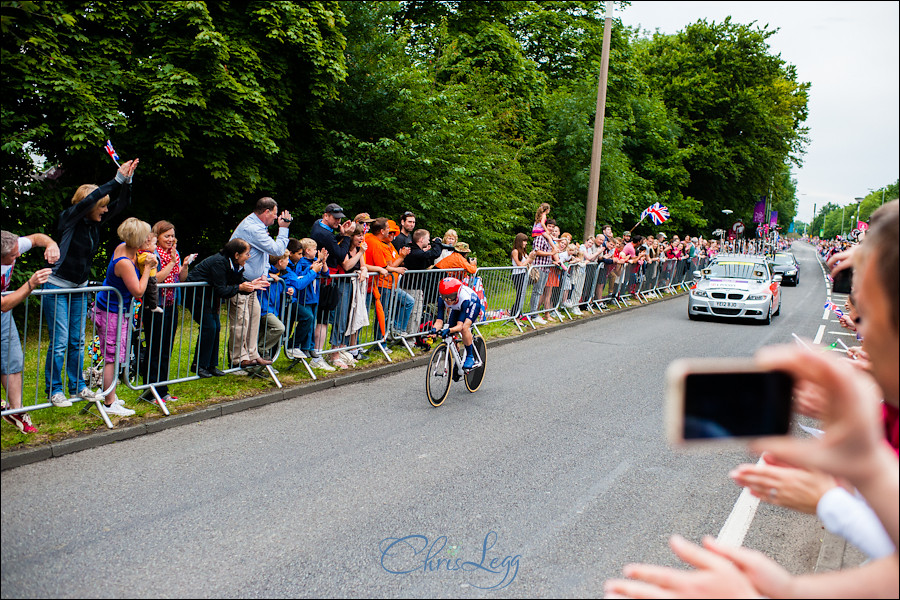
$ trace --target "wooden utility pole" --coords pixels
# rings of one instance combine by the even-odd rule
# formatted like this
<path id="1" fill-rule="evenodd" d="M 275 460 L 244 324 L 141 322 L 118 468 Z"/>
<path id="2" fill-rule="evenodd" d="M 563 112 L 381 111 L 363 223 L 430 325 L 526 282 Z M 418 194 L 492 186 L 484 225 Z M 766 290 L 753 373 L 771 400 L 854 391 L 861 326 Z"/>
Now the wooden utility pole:
<path id="1" fill-rule="evenodd" d="M 599 78 L 589 178 L 589 185 L 587 198 L 583 239 L 593 236 L 595 232 L 599 191 L 599 175 L 602 151 L 608 71 L 613 10 L 613 2 L 608 0 L 605 4 L 605 17 L 601 62 L 601 70 Z"/>

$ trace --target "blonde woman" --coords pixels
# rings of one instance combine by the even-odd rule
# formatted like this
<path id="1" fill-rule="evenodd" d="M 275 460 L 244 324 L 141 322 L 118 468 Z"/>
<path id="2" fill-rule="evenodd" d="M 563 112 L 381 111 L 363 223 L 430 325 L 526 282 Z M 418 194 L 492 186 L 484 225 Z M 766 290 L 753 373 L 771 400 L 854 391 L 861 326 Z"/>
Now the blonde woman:
<path id="1" fill-rule="evenodd" d="M 135 159 L 121 164 L 114 179 L 101 186 L 86 184 L 79 187 L 71 199 L 71 206 L 58 216 L 58 237 L 61 258 L 53 266 L 53 272 L 44 288 L 46 290 L 79 288 L 86 285 L 90 276 L 92 259 L 100 247 L 100 228 L 128 206 L 130 201 L 131 179 L 139 161 Z M 46 320 L 49 338 L 45 367 L 45 392 L 53 405 L 59 407 L 72 406 L 63 390 L 63 372 L 68 379 L 68 395 L 93 401 L 99 399 L 85 384 L 82 374 L 85 343 L 84 335 L 88 301 L 86 293 L 58 293 L 43 296 L 41 311 Z M 117 197 L 110 201 L 111 193 Z"/>
<path id="2" fill-rule="evenodd" d="M 124 221 L 117 230 L 119 237 L 124 243 L 118 246 L 107 268 L 103 285 L 115 288 L 120 294 L 104 291 L 98 292 L 94 310 L 94 320 L 101 343 L 102 354 L 104 359 L 103 380 L 103 390 L 110 389 L 105 399 L 106 412 L 120 416 L 132 416 L 135 412 L 127 408 L 118 399 L 114 388 L 118 366 L 124 364 L 128 347 L 128 326 L 131 315 L 133 298 L 141 298 L 146 290 L 151 271 L 157 266 L 156 254 L 149 254 L 140 271 L 137 264 L 137 253 L 151 235 L 151 228 L 148 223 L 132 217 Z M 94 401 L 100 402 L 103 396 Z"/>

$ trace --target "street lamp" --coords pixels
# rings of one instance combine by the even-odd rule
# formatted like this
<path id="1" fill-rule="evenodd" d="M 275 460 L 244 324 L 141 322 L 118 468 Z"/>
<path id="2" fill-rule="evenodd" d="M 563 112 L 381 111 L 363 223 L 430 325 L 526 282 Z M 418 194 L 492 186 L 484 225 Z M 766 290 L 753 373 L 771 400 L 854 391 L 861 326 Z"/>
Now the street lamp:
<path id="1" fill-rule="evenodd" d="M 725 215 L 726 219 L 726 229 L 728 224 L 728 222 L 727 224 L 728 216 L 728 215 L 732 214 L 734 210 L 728 209 L 722 209 L 721 212 Z M 724 240 L 725 234 L 724 227 L 721 236 L 721 242 L 724 247 Z"/>
<path id="2" fill-rule="evenodd" d="M 885 198 L 886 185 L 881 188 L 882 194 L 882 198 L 881 205 L 883 206 Z M 869 189 L 869 192 L 872 192 L 877 191 L 877 187 L 876 189 Z"/>

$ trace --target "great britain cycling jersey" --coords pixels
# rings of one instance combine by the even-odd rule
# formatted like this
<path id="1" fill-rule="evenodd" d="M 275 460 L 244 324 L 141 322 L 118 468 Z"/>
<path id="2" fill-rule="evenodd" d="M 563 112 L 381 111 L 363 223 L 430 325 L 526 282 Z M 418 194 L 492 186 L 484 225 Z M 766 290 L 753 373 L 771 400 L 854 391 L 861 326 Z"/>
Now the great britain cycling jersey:
<path id="1" fill-rule="evenodd" d="M 482 311 L 482 306 L 480 300 L 475 291 L 463 284 L 458 290 L 456 302 L 452 304 L 446 302 L 442 296 L 439 296 L 437 307 L 437 312 L 438 318 L 442 318 L 446 309 L 450 309 L 450 316 L 446 322 L 448 326 L 453 327 L 459 322 L 468 319 L 474 323 Z"/>

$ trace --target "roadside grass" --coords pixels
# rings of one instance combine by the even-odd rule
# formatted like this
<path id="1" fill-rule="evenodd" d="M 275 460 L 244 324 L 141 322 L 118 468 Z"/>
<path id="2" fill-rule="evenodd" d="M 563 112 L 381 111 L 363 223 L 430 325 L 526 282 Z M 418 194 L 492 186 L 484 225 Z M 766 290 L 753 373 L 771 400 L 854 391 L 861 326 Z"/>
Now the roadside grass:
<path id="1" fill-rule="evenodd" d="M 38 446 L 107 429 L 92 403 L 81 401 L 68 408 L 50 408 L 29 413 L 39 433 L 27 435 L 20 432 L 5 420 L 0 427 L 0 449 L 7 451 Z M 181 399 L 167 404 L 170 414 L 184 413 L 232 400 L 248 397 L 275 389 L 275 383 L 263 371 L 264 377 L 259 377 L 230 374 L 226 376 L 194 380 L 171 385 L 170 391 Z M 155 404 L 137 399 L 143 390 L 133 390 L 120 382 L 115 391 L 136 414 L 130 417 L 109 416 L 115 426 L 127 426 L 166 417 Z M 25 383 L 23 393 L 25 405 L 45 402 L 43 391 L 43 366 L 36 343 L 28 343 L 25 349 Z M 187 322 L 180 318 L 172 361 L 172 370 L 183 376 L 187 376 L 189 350 L 179 356 L 178 347 L 195 348 L 198 332 L 195 325 L 182 332 L 187 323 L 194 324 L 188 317 Z M 285 388 L 301 386 L 313 380 L 300 362 L 285 358 L 283 351 L 273 365 L 278 372 L 278 377 Z M 511 320 L 478 324 L 478 330 L 487 341 L 518 336 L 532 329 L 528 325 L 522 333 Z M 384 355 L 374 346 L 353 368 L 328 373 L 316 370 L 316 376 L 320 380 L 388 364 Z M 395 363 L 407 361 L 431 351 L 411 345 L 414 355 L 410 355 L 402 345 L 393 347 L 391 361 Z M 220 341 L 220 357 L 224 355 L 227 338 L 227 330 L 223 321 L 223 335 Z M 557 323 L 552 322 L 545 325 L 537 325 L 538 330 L 553 328 Z M 27 375 L 36 371 L 40 374 L 37 383 L 33 377 L 29 380 Z M 592 317 L 590 311 L 584 311 L 583 317 L 573 317 L 577 320 Z M 504 298 L 504 305 L 511 305 L 515 297 Z M 609 312 L 620 310 L 613 304 L 609 304 Z M 34 331 L 32 326 L 28 331 L 30 342 Z M 91 339 L 93 332 L 89 329 L 87 339 Z M 35 384 L 39 385 L 39 392 L 35 393 Z M 42 340 L 47 340 L 45 329 Z M 658 300 L 650 298 L 650 304 Z"/>

